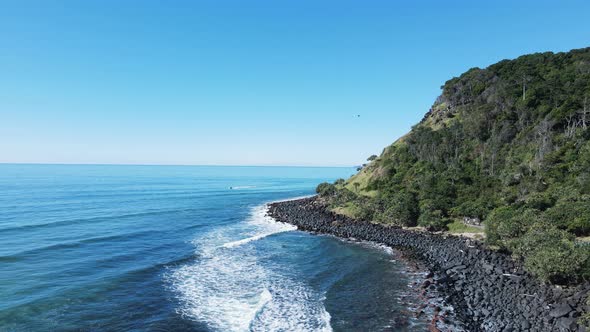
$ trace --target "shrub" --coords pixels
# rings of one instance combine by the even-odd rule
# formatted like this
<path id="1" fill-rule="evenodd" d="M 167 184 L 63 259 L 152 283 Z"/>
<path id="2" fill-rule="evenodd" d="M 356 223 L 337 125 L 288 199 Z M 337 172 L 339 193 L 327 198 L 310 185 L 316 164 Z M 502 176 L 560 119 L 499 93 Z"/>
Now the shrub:
<path id="1" fill-rule="evenodd" d="M 527 207 L 543 211 L 547 209 L 553 205 L 554 203 L 550 195 L 544 192 L 534 192 L 529 195 L 526 199 L 525 203 Z"/>
<path id="2" fill-rule="evenodd" d="M 418 219 L 418 225 L 422 226 L 426 228 L 431 231 L 436 231 L 445 230 L 447 224 L 451 221 L 444 216 L 441 210 L 426 210 L 422 211 Z"/>
<path id="3" fill-rule="evenodd" d="M 386 223 L 392 223 L 401 226 L 416 226 L 419 212 L 418 209 L 418 204 L 414 195 L 403 191 L 402 191 L 387 198 L 386 202 L 382 202 L 384 206 L 384 211 L 376 214 L 375 218 L 379 221 Z"/>
<path id="4" fill-rule="evenodd" d="M 436 208 L 435 203 L 430 200 L 425 200 L 420 203 L 420 214 L 418 220 L 418 225 L 426 228 L 432 231 L 437 231 L 446 229 L 446 224 L 450 223 L 450 219 L 445 216 L 442 210 Z"/>
<path id="5" fill-rule="evenodd" d="M 534 226 L 520 239 L 515 242 L 514 253 L 519 256 L 524 258 L 525 266 L 529 272 L 534 274 L 542 280 L 557 283 L 569 283 L 590 276 L 590 247 L 586 246 L 576 246 L 574 235 L 546 224 L 541 223 Z"/>
<path id="6" fill-rule="evenodd" d="M 358 192 L 360 187 L 360 183 L 358 182 L 353 182 L 352 184 L 355 190 L 355 192 Z"/>
<path id="7" fill-rule="evenodd" d="M 367 201 L 355 201 L 350 204 L 349 207 L 351 213 L 354 218 L 359 220 L 370 221 L 374 219 L 375 208 L 371 202 Z"/>
<path id="8" fill-rule="evenodd" d="M 516 241 L 528 231 L 530 227 L 535 224 L 543 222 L 542 214 L 538 210 L 532 209 L 521 208 L 511 221 L 500 225 L 499 232 L 504 237 L 503 241 L 506 248 L 513 250 L 514 248 L 514 241 Z"/>
<path id="9" fill-rule="evenodd" d="M 552 208 L 547 210 L 546 215 L 547 219 L 554 225 L 560 229 L 569 230 L 580 236 L 590 234 L 590 197 L 587 195 L 583 195 L 574 199 L 563 199 L 557 202 L 557 204 Z"/>
<path id="10" fill-rule="evenodd" d="M 500 244 L 503 237 L 503 233 L 498 229 L 503 229 L 502 224 L 511 222 L 512 218 L 516 215 L 517 211 L 516 209 L 510 206 L 503 206 L 505 207 L 500 207 L 493 210 L 485 221 L 485 225 L 486 241 L 490 244 L 496 245 Z"/>
<path id="11" fill-rule="evenodd" d="M 482 219 L 487 215 L 488 209 L 487 204 L 481 200 L 469 201 L 465 202 L 456 207 L 450 210 L 453 216 L 457 217 L 476 217 Z"/>
<path id="12" fill-rule="evenodd" d="M 582 236 L 590 234 L 590 215 L 585 215 L 578 217 L 574 218 L 574 220 L 568 224 L 567 229 L 567 231 L 579 236 Z"/>
<path id="13" fill-rule="evenodd" d="M 573 186 L 565 185 L 555 185 L 548 188 L 547 192 L 551 197 L 552 201 L 556 202 L 557 201 L 575 200 L 581 196 L 581 194 L 579 190 Z"/>
<path id="14" fill-rule="evenodd" d="M 328 196 L 332 196 L 336 193 L 336 189 L 334 185 L 326 182 L 324 182 L 319 184 L 316 188 L 316 193 L 317 193 L 321 196 L 327 197 Z"/>
<path id="15" fill-rule="evenodd" d="M 499 245 L 504 248 L 511 249 L 513 248 L 513 242 L 521 236 L 525 234 L 529 227 L 543 219 L 542 218 L 540 212 L 534 209 L 516 208 L 508 206 L 510 207 L 501 207 L 493 210 L 485 222 L 487 239 L 489 244 Z"/>
<path id="16" fill-rule="evenodd" d="M 350 190 L 344 187 L 345 188 L 338 189 L 335 194 L 331 199 L 331 204 L 334 206 L 341 206 L 345 205 L 349 202 L 353 202 L 357 199 L 357 195 Z"/>

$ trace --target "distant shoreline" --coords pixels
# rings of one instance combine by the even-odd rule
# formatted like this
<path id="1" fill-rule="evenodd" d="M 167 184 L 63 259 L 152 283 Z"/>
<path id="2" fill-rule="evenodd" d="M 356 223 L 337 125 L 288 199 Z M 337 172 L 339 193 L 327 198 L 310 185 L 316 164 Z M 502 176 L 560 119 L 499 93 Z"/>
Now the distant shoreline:
<path id="1" fill-rule="evenodd" d="M 455 309 L 458 317 L 469 331 L 578 331 L 577 318 L 583 313 L 586 298 L 590 291 L 590 285 L 586 284 L 573 288 L 564 288 L 542 284 L 523 270 L 519 263 L 515 262 L 507 255 L 486 249 L 481 243 L 469 239 L 426 232 L 410 231 L 351 219 L 335 214 L 327 209 L 317 198 L 308 198 L 270 203 L 268 214 L 278 221 L 293 224 L 300 230 L 316 233 L 330 234 L 343 238 L 351 238 L 377 242 L 400 250 L 410 257 L 425 263 L 433 273 L 427 285 L 446 295 L 448 301 Z"/>

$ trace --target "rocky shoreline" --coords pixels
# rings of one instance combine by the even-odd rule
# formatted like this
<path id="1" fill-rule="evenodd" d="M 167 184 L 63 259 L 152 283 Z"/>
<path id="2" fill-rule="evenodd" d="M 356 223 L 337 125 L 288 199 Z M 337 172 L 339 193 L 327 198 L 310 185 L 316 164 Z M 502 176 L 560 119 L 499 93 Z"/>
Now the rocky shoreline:
<path id="1" fill-rule="evenodd" d="M 335 214 L 327 209 L 316 197 L 274 203 L 270 204 L 268 214 L 277 220 L 295 225 L 300 230 L 334 235 L 343 238 L 352 238 L 376 242 L 401 250 L 408 257 L 419 260 L 427 265 L 432 272 L 424 286 L 445 295 L 445 301 L 454 307 L 456 315 L 468 331 L 587 331 L 578 322 L 579 317 L 590 311 L 586 303 L 587 298 L 590 293 L 590 285 L 586 284 L 566 288 L 542 284 L 532 276 L 525 272 L 521 265 L 513 260 L 508 255 L 486 249 L 481 243 L 465 238 L 425 232 L 410 231 L 351 219 Z"/>
<path id="2" fill-rule="evenodd" d="M 425 264 L 419 260 L 413 259 L 399 250 L 385 245 L 370 241 L 364 241 L 354 238 L 338 238 L 346 242 L 367 244 L 383 248 L 387 253 L 391 255 L 392 260 L 400 262 L 405 266 L 404 273 L 408 278 L 408 289 L 404 292 L 400 292 L 400 299 L 406 307 L 402 315 L 390 317 L 392 324 L 384 327 L 383 331 L 396 331 L 401 330 L 405 331 L 408 326 L 419 325 L 429 332 L 444 331 L 465 332 L 466 330 L 461 321 L 458 319 L 454 309 L 451 304 L 447 303 L 443 294 L 437 290 L 432 280 L 433 275 Z M 335 236 L 330 234 L 325 234 L 328 236 Z M 404 320 L 403 316 L 409 320 Z"/>

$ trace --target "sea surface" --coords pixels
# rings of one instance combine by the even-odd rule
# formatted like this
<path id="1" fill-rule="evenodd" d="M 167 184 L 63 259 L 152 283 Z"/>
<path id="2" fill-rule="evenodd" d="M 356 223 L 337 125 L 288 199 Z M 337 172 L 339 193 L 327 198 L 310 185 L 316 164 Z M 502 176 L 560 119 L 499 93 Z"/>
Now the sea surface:
<path id="1" fill-rule="evenodd" d="M 0 331 L 381 331 L 424 331 L 425 325 L 408 309 L 416 300 L 409 286 L 412 276 L 390 250 L 368 243 L 353 243 L 326 236 L 317 236 L 294 230 L 294 226 L 278 223 L 265 215 L 266 203 L 313 194 L 317 183 L 348 177 L 355 171 L 351 168 L 164 166 L 58 165 L 32 165 L 0 164 Z"/>

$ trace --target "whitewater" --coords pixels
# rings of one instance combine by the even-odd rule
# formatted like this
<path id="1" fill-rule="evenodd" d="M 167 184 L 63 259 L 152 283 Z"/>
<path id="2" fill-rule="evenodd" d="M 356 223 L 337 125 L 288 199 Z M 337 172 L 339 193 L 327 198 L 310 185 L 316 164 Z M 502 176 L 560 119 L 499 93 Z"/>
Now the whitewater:
<path id="1" fill-rule="evenodd" d="M 356 170 L 349 168 L 77 165 L 19 165 L 1 164 L 0 172 L 0 331 L 63 331 L 82 330 L 105 331 L 149 330 L 158 331 L 333 331 L 366 330 L 423 331 L 425 325 L 411 311 L 415 303 L 411 287 L 412 276 L 405 271 L 405 267 L 383 248 L 300 232 L 290 225 L 279 223 L 266 216 L 266 203 L 311 195 L 318 183 L 349 177 Z"/>

